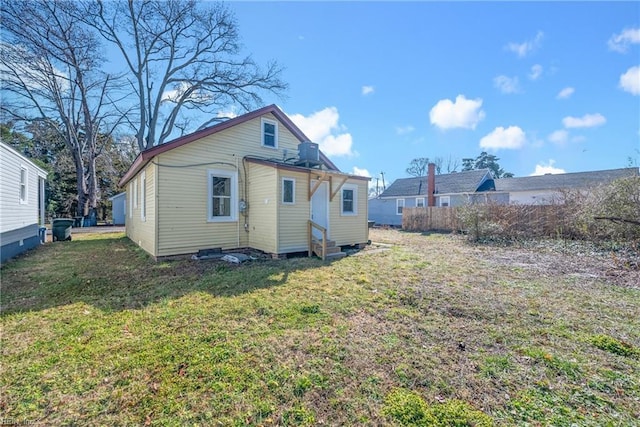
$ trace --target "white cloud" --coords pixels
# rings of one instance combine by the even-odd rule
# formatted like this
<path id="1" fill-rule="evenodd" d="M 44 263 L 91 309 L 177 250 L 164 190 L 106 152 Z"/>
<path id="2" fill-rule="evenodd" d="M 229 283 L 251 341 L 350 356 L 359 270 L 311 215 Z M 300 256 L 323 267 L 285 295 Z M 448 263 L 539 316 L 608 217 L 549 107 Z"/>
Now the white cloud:
<path id="1" fill-rule="evenodd" d="M 399 135 L 405 135 L 410 133 L 414 131 L 415 129 L 413 126 L 409 125 L 408 126 L 400 127 L 396 127 L 396 134 Z"/>
<path id="2" fill-rule="evenodd" d="M 480 147 L 482 148 L 498 150 L 499 149 L 517 149 L 523 147 L 526 142 L 526 136 L 523 130 L 517 126 L 511 126 L 507 128 L 501 127 L 495 128 L 492 132 L 484 137 L 480 141 Z"/>
<path id="3" fill-rule="evenodd" d="M 529 78 L 532 80 L 536 80 L 542 75 L 543 71 L 543 67 L 539 64 L 536 64 L 531 67 L 530 75 L 529 73 Z"/>
<path id="4" fill-rule="evenodd" d="M 563 88 L 558 94 L 556 98 L 559 99 L 567 99 L 572 96 L 572 95 L 575 91 L 576 90 L 572 87 L 565 87 L 567 88 Z"/>
<path id="5" fill-rule="evenodd" d="M 574 117 L 568 116 L 563 119 L 563 125 L 567 128 L 577 128 L 594 127 L 602 125 L 606 123 L 606 118 L 598 112 L 594 114 L 586 114 L 582 117 Z"/>
<path id="6" fill-rule="evenodd" d="M 362 86 L 362 95 L 365 96 L 374 93 L 375 90 L 373 86 Z"/>
<path id="7" fill-rule="evenodd" d="M 536 165 L 535 170 L 530 176 L 535 176 L 549 174 L 562 174 L 567 172 L 563 169 L 554 167 L 555 161 L 556 160 L 550 159 L 547 164 L 542 163 Z"/>
<path id="8" fill-rule="evenodd" d="M 526 56 L 531 52 L 537 48 L 541 46 L 541 44 L 544 34 L 542 31 L 538 31 L 538 32 L 534 38 L 521 43 L 509 42 L 505 47 L 505 49 L 515 53 L 518 57 L 522 58 Z"/>
<path id="9" fill-rule="evenodd" d="M 505 94 L 510 94 L 519 93 L 520 91 L 519 81 L 518 77 L 510 77 L 503 75 L 501 75 L 494 78 L 494 86 L 498 89 Z"/>
<path id="10" fill-rule="evenodd" d="M 620 76 L 619 83 L 619 87 L 633 95 L 640 95 L 640 66 L 635 66 L 628 69 L 625 73 Z"/>
<path id="11" fill-rule="evenodd" d="M 561 145 L 566 144 L 569 140 L 569 133 L 567 130 L 561 129 L 563 130 L 557 130 L 553 132 L 548 136 L 548 140 L 553 143 Z"/>
<path id="12" fill-rule="evenodd" d="M 319 144 L 319 148 L 328 156 L 352 156 L 358 154 L 351 150 L 353 142 L 351 134 L 345 132 L 346 128 L 339 124 L 339 114 L 336 107 L 327 107 L 308 116 L 297 114 L 290 115 L 291 120 L 310 138 L 310 140 Z"/>
<path id="13" fill-rule="evenodd" d="M 430 111 L 430 123 L 442 129 L 462 128 L 471 129 L 475 129 L 477 125 L 485 116 L 485 112 L 481 109 L 483 100 L 479 98 L 475 99 L 466 99 L 464 95 L 458 95 L 454 103 L 448 99 L 443 99 L 437 102 L 435 106 Z"/>
<path id="14" fill-rule="evenodd" d="M 354 166 L 352 170 L 352 174 L 354 175 L 366 177 L 371 177 L 371 176 L 370 172 L 366 169 L 362 169 L 357 167 L 358 166 Z"/>
<path id="15" fill-rule="evenodd" d="M 627 29 L 623 30 L 620 34 L 616 34 L 612 35 L 608 42 L 609 49 L 621 53 L 626 53 L 632 44 L 640 44 L 640 28 L 636 28 L 634 29 Z"/>

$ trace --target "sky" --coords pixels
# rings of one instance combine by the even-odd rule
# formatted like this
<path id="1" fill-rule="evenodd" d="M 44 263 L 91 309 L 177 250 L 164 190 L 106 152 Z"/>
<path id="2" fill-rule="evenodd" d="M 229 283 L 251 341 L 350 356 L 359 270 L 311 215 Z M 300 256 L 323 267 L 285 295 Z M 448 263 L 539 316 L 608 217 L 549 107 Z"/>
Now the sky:
<path id="1" fill-rule="evenodd" d="M 253 2 L 231 2 L 245 49 L 259 63 L 275 60 L 285 68 L 282 78 L 290 85 L 285 98 L 265 97 L 265 105 L 275 103 L 345 172 L 379 178 L 383 171 L 387 185 L 395 179 L 408 177 L 405 170 L 413 158 L 424 157 L 458 160 L 477 157 L 483 150 L 498 156 L 501 167 L 517 176 L 609 169 L 637 166 L 640 161 L 640 2 Z"/>

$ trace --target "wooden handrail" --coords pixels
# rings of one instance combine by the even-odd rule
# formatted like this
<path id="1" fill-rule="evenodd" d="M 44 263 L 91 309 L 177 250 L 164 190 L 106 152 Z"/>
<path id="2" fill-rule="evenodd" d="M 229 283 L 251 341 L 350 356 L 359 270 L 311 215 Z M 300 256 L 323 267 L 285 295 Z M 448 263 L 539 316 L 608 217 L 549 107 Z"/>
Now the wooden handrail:
<path id="1" fill-rule="evenodd" d="M 326 228 L 316 223 L 309 219 L 308 224 L 308 237 L 309 247 L 308 256 L 311 257 L 313 252 L 313 235 L 312 231 L 314 227 L 319 230 L 322 234 L 322 260 L 325 261 L 326 259 L 327 232 Z"/>

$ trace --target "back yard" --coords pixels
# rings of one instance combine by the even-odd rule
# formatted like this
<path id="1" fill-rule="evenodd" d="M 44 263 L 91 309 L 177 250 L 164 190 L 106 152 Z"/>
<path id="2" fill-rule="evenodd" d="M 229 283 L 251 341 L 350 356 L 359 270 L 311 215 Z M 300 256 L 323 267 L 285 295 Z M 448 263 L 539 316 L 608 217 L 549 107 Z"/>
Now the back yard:
<path id="1" fill-rule="evenodd" d="M 2 268 L 1 325 L 0 420 L 48 425 L 516 425 L 638 425 L 640 410 L 640 282 L 636 254 L 598 251 L 574 243 L 552 242 L 506 247 L 472 245 L 454 235 L 406 233 L 392 230 L 372 230 L 371 240 L 389 245 L 327 264 L 316 259 L 262 260 L 239 266 L 213 261 L 154 262 L 121 234 L 74 236 L 73 242 L 49 244 Z"/>

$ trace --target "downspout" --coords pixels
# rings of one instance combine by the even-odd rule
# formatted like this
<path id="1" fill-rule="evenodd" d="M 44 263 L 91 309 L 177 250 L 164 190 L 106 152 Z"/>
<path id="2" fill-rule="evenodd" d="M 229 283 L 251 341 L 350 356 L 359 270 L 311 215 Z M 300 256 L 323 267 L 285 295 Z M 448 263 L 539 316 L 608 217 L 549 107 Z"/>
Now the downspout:
<path id="1" fill-rule="evenodd" d="M 238 197 L 237 201 L 236 199 L 237 206 L 235 207 L 237 211 L 236 221 L 237 229 L 237 241 L 236 248 L 240 248 L 240 205 L 240 200 L 242 200 L 242 197 Z M 232 155 L 235 157 L 235 166 L 236 172 L 240 177 L 240 173 L 238 161 L 238 156 L 235 154 Z M 238 196 L 240 196 L 240 189 L 238 188 L 235 190 L 238 192 Z M 247 177 L 243 177 L 243 183 L 245 178 Z M 238 182 L 238 186 L 239 188 L 239 184 Z"/>

